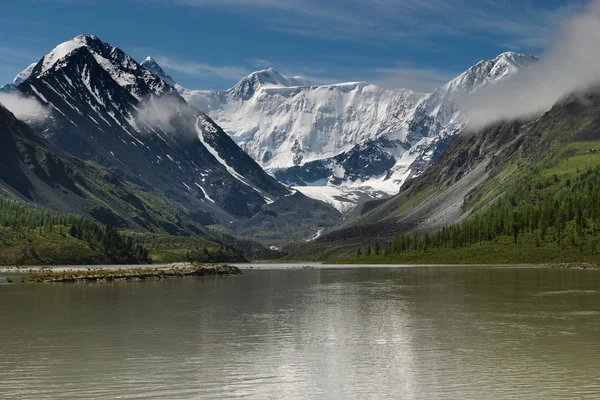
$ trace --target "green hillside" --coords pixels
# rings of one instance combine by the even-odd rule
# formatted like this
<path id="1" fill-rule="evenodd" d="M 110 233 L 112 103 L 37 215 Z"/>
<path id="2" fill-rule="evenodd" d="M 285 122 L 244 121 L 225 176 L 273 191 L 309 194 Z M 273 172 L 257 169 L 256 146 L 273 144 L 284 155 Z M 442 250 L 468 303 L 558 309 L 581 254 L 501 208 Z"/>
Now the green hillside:
<path id="1" fill-rule="evenodd" d="M 33 206 L 18 200 L 0 198 L 0 265 L 36 265 L 129 264 L 166 263 L 187 261 L 212 262 L 247 262 L 246 253 L 260 257 L 264 257 L 266 253 L 272 253 L 258 244 L 211 232 L 212 240 L 197 236 L 179 236 L 131 231 L 121 231 L 108 226 L 102 226 L 91 220 L 78 215 L 56 213 L 43 207 Z"/>
<path id="2" fill-rule="evenodd" d="M 33 207 L 16 200 L 0 199 L 0 264 L 8 265 L 57 264 L 97 264 L 101 263 L 120 264 L 130 264 L 147 263 L 151 262 L 148 249 L 131 239 L 122 235 L 113 227 L 102 227 L 90 220 L 77 215 L 59 214 L 41 207 Z"/>

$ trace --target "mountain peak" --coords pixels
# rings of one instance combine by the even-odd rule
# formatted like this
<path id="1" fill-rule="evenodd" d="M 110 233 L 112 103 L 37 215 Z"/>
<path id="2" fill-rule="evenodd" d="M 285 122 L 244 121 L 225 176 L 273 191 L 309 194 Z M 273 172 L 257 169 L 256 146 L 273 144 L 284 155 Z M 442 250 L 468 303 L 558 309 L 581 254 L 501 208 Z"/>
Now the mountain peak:
<path id="1" fill-rule="evenodd" d="M 520 69 L 530 64 L 531 63 L 539 60 L 539 57 L 532 55 L 523 53 L 513 52 L 510 51 L 502 53 L 496 57 L 493 61 L 494 63 L 505 62 L 510 64 Z"/>
<path id="2" fill-rule="evenodd" d="M 233 87 L 229 90 L 234 96 L 239 97 L 245 100 L 251 98 L 258 89 L 266 87 L 286 87 L 307 86 L 311 84 L 308 80 L 300 77 L 288 77 L 280 73 L 271 67 L 263 70 L 256 71 L 243 78 Z"/>
<path id="3" fill-rule="evenodd" d="M 284 86 L 288 86 L 289 84 L 288 78 L 284 76 L 277 71 L 273 67 L 264 69 L 250 73 L 247 77 L 243 78 L 240 82 L 247 80 L 252 80 L 263 85 Z"/>
<path id="4" fill-rule="evenodd" d="M 15 77 L 12 82 L 15 86 L 17 86 L 22 82 L 26 80 L 31 74 L 33 70 L 38 63 L 39 62 L 33 62 L 25 69 L 15 76 Z"/>
<path id="5" fill-rule="evenodd" d="M 492 84 L 504 78 L 515 74 L 530 64 L 539 60 L 539 58 L 535 56 L 527 54 L 508 51 L 500 54 L 492 60 L 482 60 L 472 66 L 463 73 L 439 89 L 444 93 L 454 92 L 467 93 L 472 93 L 484 85 Z"/>
<path id="6" fill-rule="evenodd" d="M 511 51 L 507 51 L 500 54 L 496 57 L 496 59 L 500 59 L 501 58 L 514 60 L 519 59 L 539 59 L 539 57 L 529 54 Z"/>
<path id="7" fill-rule="evenodd" d="M 148 88 L 155 94 L 159 94 L 166 90 L 170 91 L 166 82 L 138 64 L 134 59 L 120 49 L 105 42 L 93 35 L 79 35 L 58 45 L 47 54 L 43 58 L 33 69 L 29 79 L 45 79 L 50 76 L 68 76 L 71 81 L 75 77 L 87 86 L 95 78 L 104 80 L 104 87 L 110 79 L 116 84 L 126 89 L 132 97 L 140 101 L 149 95 Z M 46 80 L 44 85 L 49 85 Z M 98 93 L 92 93 L 95 97 Z"/>
<path id="8" fill-rule="evenodd" d="M 15 91 L 16 87 L 28 78 L 31 74 L 33 70 L 38 63 L 39 62 L 34 62 L 18 74 L 14 78 L 11 83 L 6 84 L 0 87 L 0 92 L 4 92 L 9 93 Z"/>
<path id="9" fill-rule="evenodd" d="M 96 44 L 102 44 L 103 42 L 93 35 L 87 36 L 89 35 L 80 34 L 60 44 L 42 58 L 40 67 L 36 70 L 38 62 L 30 64 L 26 69 L 21 72 L 13 79 L 12 83 L 6 85 L 2 87 L 2 91 L 9 92 L 13 90 L 21 83 L 30 77 L 32 73 L 41 74 L 45 73 L 56 65 L 61 63 L 59 62 L 63 60 L 74 51 L 82 47 L 88 47 L 95 43 Z"/>
<path id="10" fill-rule="evenodd" d="M 168 75 L 152 57 L 148 56 L 142 61 L 140 65 L 147 70 L 151 72 L 160 78 L 167 83 L 172 86 L 176 85 L 175 81 Z"/>
<path id="11" fill-rule="evenodd" d="M 80 48 L 89 46 L 93 43 L 103 43 L 96 36 L 92 35 L 90 36 L 81 34 L 56 46 L 53 50 L 43 57 L 41 69 L 38 73 L 44 73 L 52 68 L 71 53 Z"/>

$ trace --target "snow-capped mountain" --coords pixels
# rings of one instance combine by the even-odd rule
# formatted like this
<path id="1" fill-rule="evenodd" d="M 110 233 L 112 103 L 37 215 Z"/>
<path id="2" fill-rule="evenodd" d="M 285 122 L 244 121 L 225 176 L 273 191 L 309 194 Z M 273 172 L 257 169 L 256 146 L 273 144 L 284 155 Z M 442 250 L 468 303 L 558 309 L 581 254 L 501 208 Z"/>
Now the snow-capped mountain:
<path id="1" fill-rule="evenodd" d="M 6 84 L 0 87 L 0 91 L 5 92 L 11 92 L 15 90 L 17 86 L 29 77 L 37 63 L 38 62 L 34 62 L 25 69 L 15 76 L 11 83 Z"/>
<path id="2" fill-rule="evenodd" d="M 341 210 L 348 210 L 366 198 L 379 198 L 397 193 L 401 185 L 407 178 L 420 174 L 436 157 L 453 136 L 467 124 L 456 103 L 457 99 L 487 85 L 491 85 L 514 74 L 537 58 L 529 55 L 507 52 L 492 60 L 481 61 L 431 94 L 416 93 L 406 89 L 389 90 L 362 82 L 357 82 L 318 86 L 300 78 L 288 78 L 271 69 L 256 72 L 244 78 L 232 88 L 224 91 L 211 91 L 179 89 L 182 96 L 190 103 L 207 113 L 249 154 L 264 168 L 284 183 L 293 186 L 310 196 L 327 200 Z M 323 186 L 329 186 L 327 190 L 318 190 Z"/>
<path id="3" fill-rule="evenodd" d="M 319 218 L 301 218 L 292 225 L 282 217 L 273 222 L 279 235 L 292 228 L 300 234 L 314 234 L 319 227 L 331 225 L 339 221 L 339 216 L 331 207 L 308 198 L 286 187 L 269 175 L 230 138 L 212 119 L 188 104 L 164 78 L 142 67 L 123 51 L 102 41 L 96 37 L 82 35 L 60 44 L 35 65 L 29 77 L 18 85 L 17 89 L 21 94 L 34 98 L 44 106 L 43 114 L 29 122 L 40 134 L 72 155 L 99 163 L 125 179 L 141 186 L 147 191 L 157 193 L 189 212 L 190 217 L 204 224 L 219 224 L 247 230 L 244 220 L 261 216 L 272 219 L 274 212 L 268 214 L 271 207 L 307 207 L 317 211 Z M 144 215 L 138 215 L 138 219 L 143 226 Z"/>
<path id="4" fill-rule="evenodd" d="M 438 94 L 441 97 L 459 93 L 471 93 L 483 86 L 489 84 L 493 84 L 504 78 L 509 77 L 517 73 L 518 71 L 539 59 L 538 57 L 526 54 L 511 52 L 506 52 L 501 54 L 492 60 L 484 60 L 479 62 L 457 77 L 442 87 Z"/>
<path id="5" fill-rule="evenodd" d="M 176 85 L 175 81 L 163 70 L 153 58 L 148 57 L 139 64 L 143 67 L 153 73 L 167 83 L 172 86 Z"/>

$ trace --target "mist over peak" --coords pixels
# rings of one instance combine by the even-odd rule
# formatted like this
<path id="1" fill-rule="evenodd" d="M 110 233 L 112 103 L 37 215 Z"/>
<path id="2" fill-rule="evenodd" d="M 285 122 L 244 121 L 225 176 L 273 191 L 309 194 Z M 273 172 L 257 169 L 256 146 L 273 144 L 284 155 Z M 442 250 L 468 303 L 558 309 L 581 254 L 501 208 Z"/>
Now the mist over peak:
<path id="1" fill-rule="evenodd" d="M 471 96 L 462 98 L 461 104 L 474 129 L 496 121 L 527 117 L 547 111 L 562 97 L 573 92 L 581 91 L 600 83 L 600 54 L 597 50 L 600 42 L 600 1 L 595 0 L 581 13 L 574 14 L 562 21 L 552 45 L 546 50 L 539 61 L 529 65 L 518 74 L 493 86 L 484 88 Z"/>

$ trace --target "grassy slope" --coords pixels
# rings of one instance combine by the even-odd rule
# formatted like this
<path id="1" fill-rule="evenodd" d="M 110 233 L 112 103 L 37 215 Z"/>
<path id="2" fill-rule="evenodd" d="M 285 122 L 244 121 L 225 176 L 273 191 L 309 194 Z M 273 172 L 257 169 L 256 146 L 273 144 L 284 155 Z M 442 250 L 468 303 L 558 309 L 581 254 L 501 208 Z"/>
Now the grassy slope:
<path id="1" fill-rule="evenodd" d="M 169 263 L 189 261 L 189 257 L 194 257 L 201 253 L 206 249 L 210 255 L 215 257 L 221 251 L 218 262 L 243 262 L 246 260 L 229 250 L 223 249 L 223 246 L 215 241 L 196 236 L 176 236 L 155 234 L 140 232 L 126 232 L 126 236 L 131 236 L 134 240 L 149 249 L 153 263 Z"/>
<path id="2" fill-rule="evenodd" d="M 69 215 L 56 213 L 44 207 L 35 207 L 23 202 L 0 188 L 0 195 L 8 200 L 1 200 L 0 209 L 4 214 L 0 216 L 0 254 L 0 265 L 110 264 L 111 260 L 95 245 L 69 235 L 70 228 Z M 203 262 L 244 262 L 251 258 L 269 259 L 281 257 L 283 253 L 272 251 L 257 242 L 240 238 L 205 227 L 201 236 L 189 235 L 172 235 L 139 231 L 121 230 L 120 235 L 132 238 L 134 242 L 148 249 L 153 263 L 167 263 L 197 260 Z M 64 222 L 55 222 L 51 228 L 43 221 L 55 217 L 59 219 L 64 218 Z M 71 214 L 74 219 L 80 218 Z"/>
<path id="3" fill-rule="evenodd" d="M 496 240 L 454 249 L 448 248 L 430 249 L 426 251 L 411 251 L 398 254 L 385 255 L 362 256 L 357 258 L 355 254 L 340 254 L 328 259 L 328 263 L 385 264 L 508 264 L 521 263 L 526 264 L 564 262 L 600 262 L 600 254 L 596 251 L 592 254 L 591 239 L 587 239 L 578 246 L 561 248 L 558 244 L 546 242 L 537 247 L 534 235 L 524 235 L 515 245 L 510 237 L 503 237 Z"/>
<path id="4" fill-rule="evenodd" d="M 40 231 L 39 227 L 34 230 L 22 230 L 15 231 L 9 228 L 0 228 L 0 265 L 79 265 L 110 264 L 110 260 L 85 241 L 72 237 L 67 234 L 69 227 L 65 226 L 56 226 L 52 232 Z M 221 248 L 220 244 L 200 237 L 192 236 L 174 236 L 134 232 L 121 232 L 126 235 L 132 236 L 134 240 L 150 250 L 150 254 L 153 263 L 168 263 L 188 261 L 188 256 L 206 248 L 212 256 L 216 255 Z M 218 262 L 230 262 L 243 261 L 240 257 L 225 250 L 219 258 Z"/>
<path id="5" fill-rule="evenodd" d="M 54 232 L 42 232 L 38 229 L 31 231 L 14 231 L 8 228 L 0 228 L 1 239 L 0 244 L 0 265 L 37 265 L 60 264 L 100 264 L 109 262 L 105 256 L 96 251 L 85 241 L 74 238 L 66 234 L 68 227 L 55 227 Z"/>

